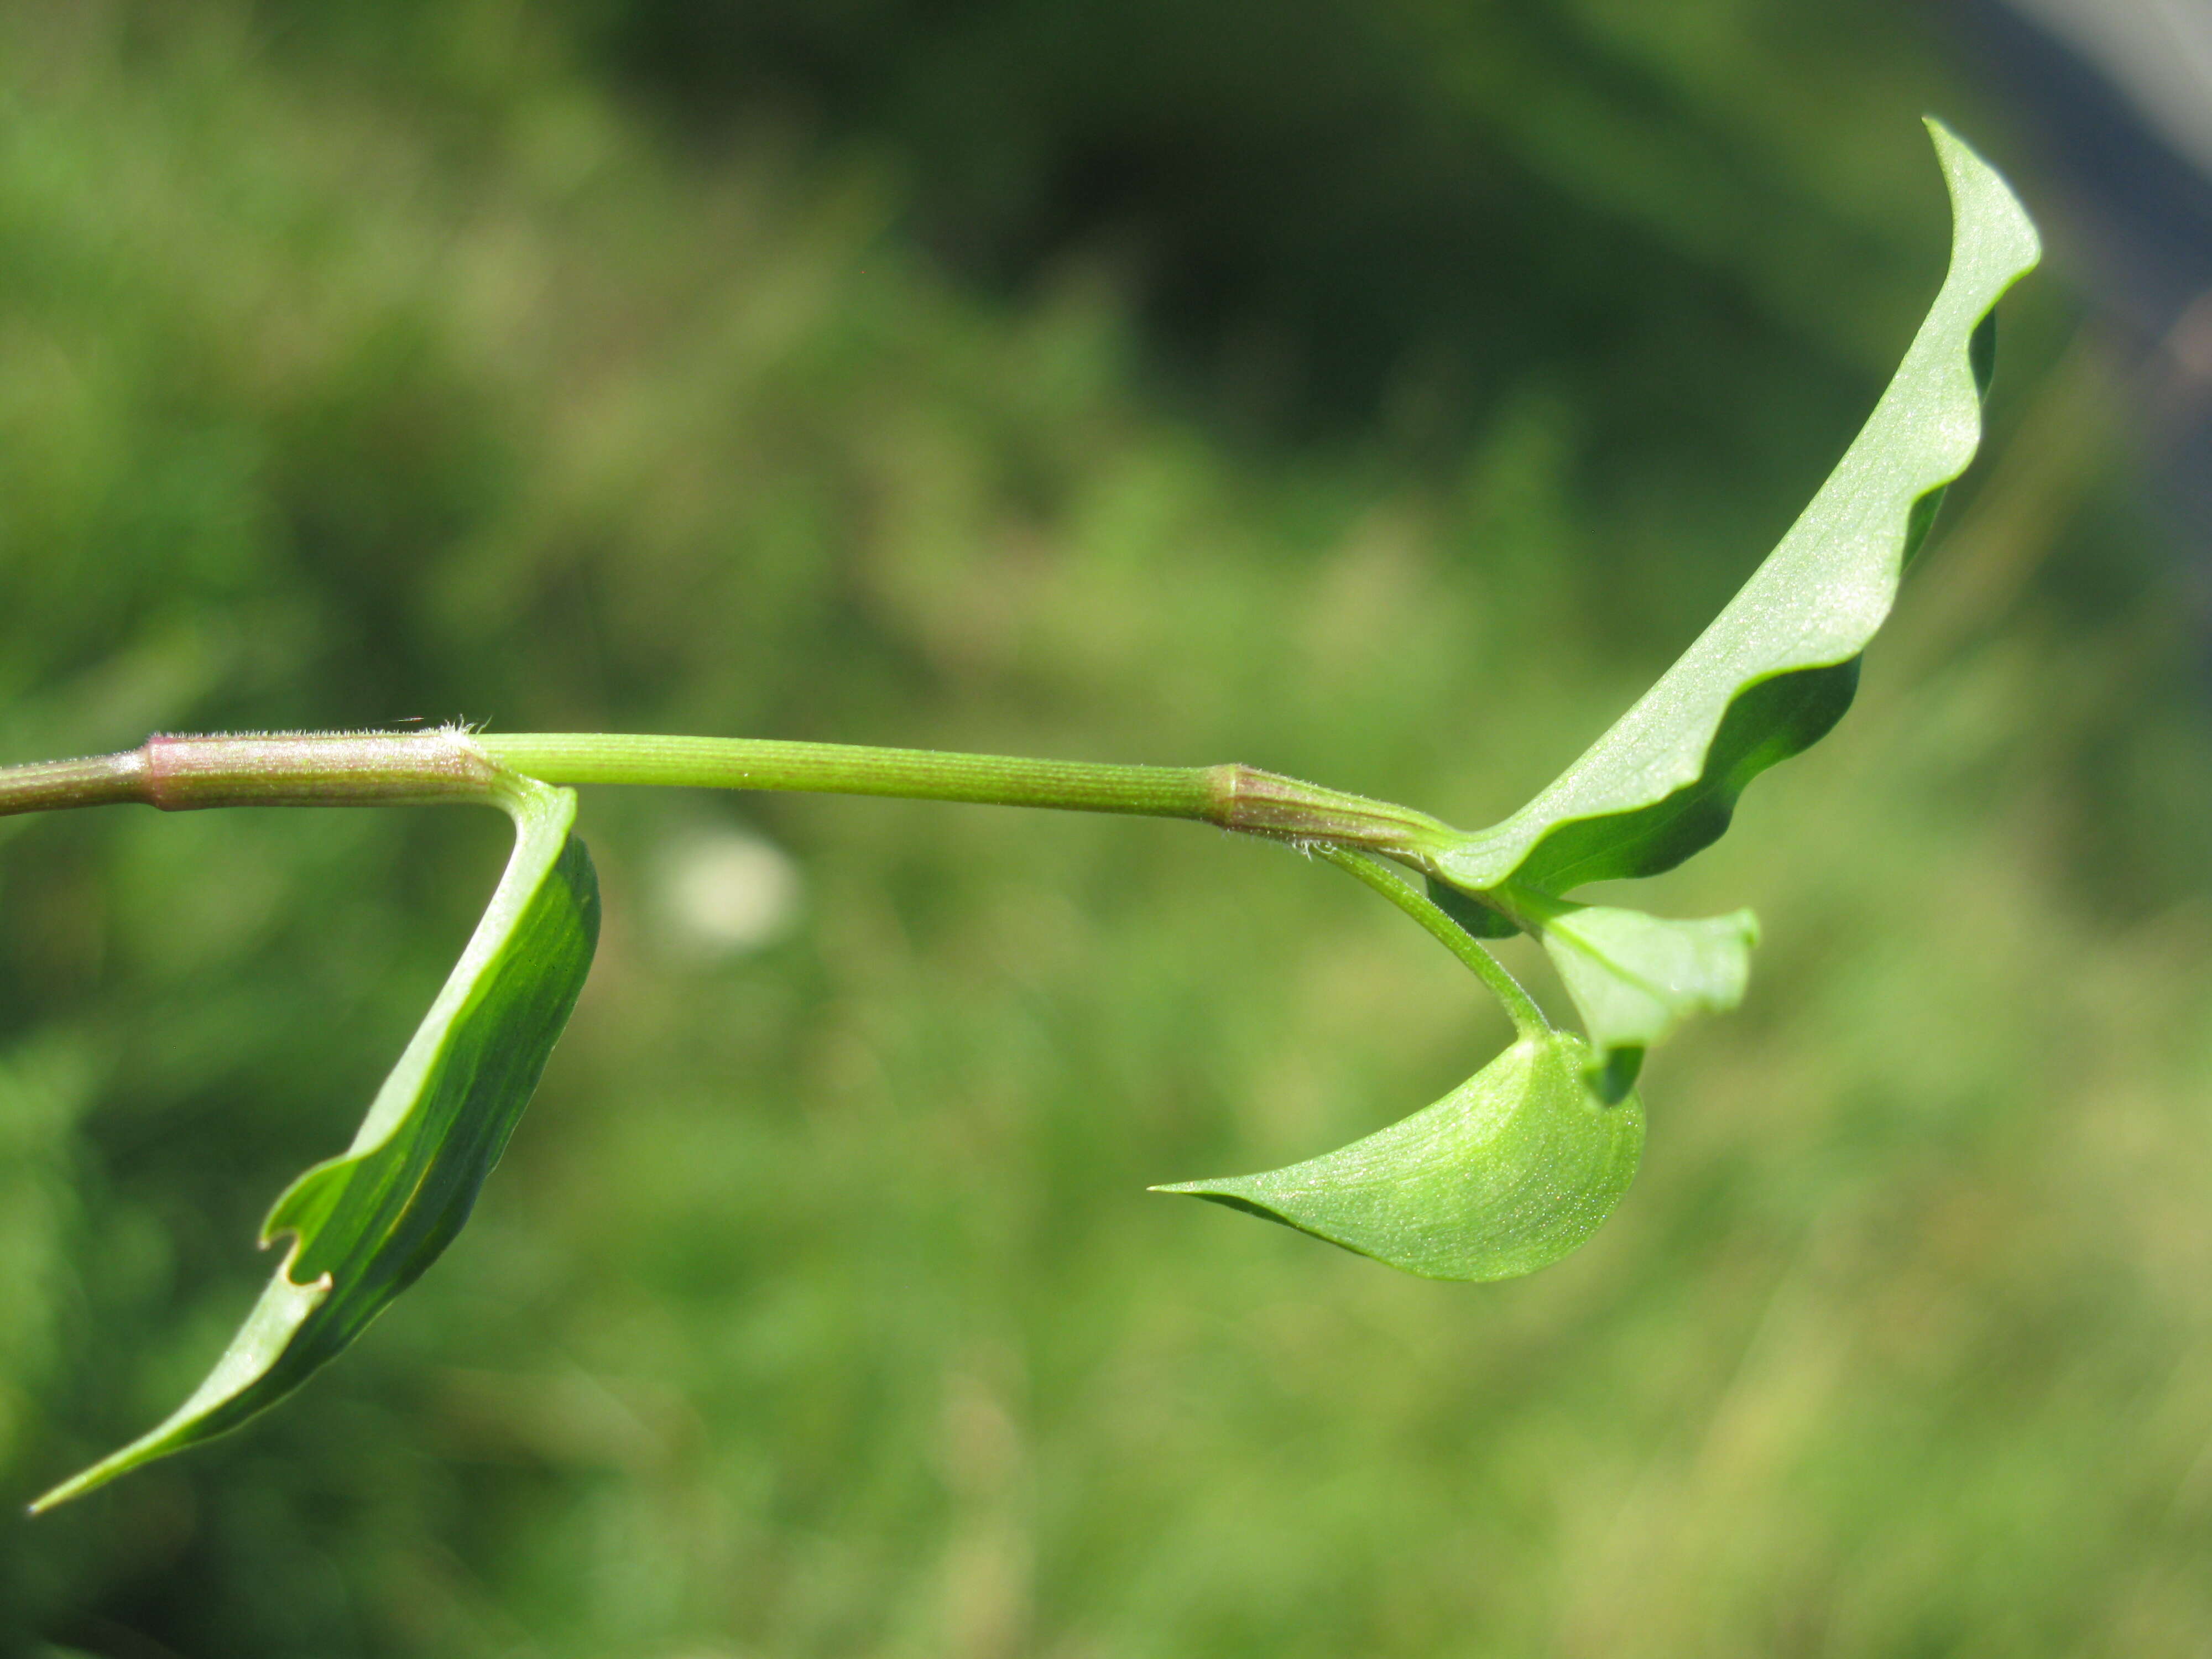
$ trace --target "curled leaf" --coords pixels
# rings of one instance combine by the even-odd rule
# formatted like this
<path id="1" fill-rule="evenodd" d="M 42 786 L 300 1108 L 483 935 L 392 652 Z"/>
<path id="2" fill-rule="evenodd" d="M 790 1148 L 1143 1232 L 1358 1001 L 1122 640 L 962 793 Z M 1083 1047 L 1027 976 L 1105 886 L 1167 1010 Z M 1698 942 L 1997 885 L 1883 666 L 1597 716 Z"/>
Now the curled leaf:
<path id="1" fill-rule="evenodd" d="M 1437 856 L 1431 874 L 1477 895 L 1521 889 L 1559 896 L 1589 881 L 1653 874 L 1678 864 L 1723 834 L 1739 794 L 1755 775 L 1823 737 L 1850 704 L 1859 656 L 1889 612 L 1904 567 L 1926 533 L 1944 488 L 1972 461 L 1980 438 L 1980 400 L 1993 357 L 1992 307 L 2007 288 L 2037 263 L 2040 246 L 2033 225 L 2003 180 L 1954 135 L 1929 122 L 1954 209 L 1951 268 L 1933 307 L 1869 420 L 1797 522 L 1722 613 L 1648 693 L 1559 778 L 1510 817 Z"/>
<path id="2" fill-rule="evenodd" d="M 1741 1001 L 1747 981 L 1750 949 L 1758 942 L 1757 920 L 1748 909 L 1702 921 L 1667 920 L 1630 909 L 1559 903 L 1542 925 L 1541 942 L 1579 1012 L 1595 1052 L 1590 1074 L 1592 1085 L 1604 1100 L 1620 1100 L 1634 1082 L 1644 1053 L 1692 1014 L 1730 1009 Z"/>
<path id="3" fill-rule="evenodd" d="M 599 914 L 596 878 L 585 845 L 568 833 L 575 811 L 574 793 L 507 775 L 497 789 L 517 828 L 516 845 L 487 910 L 431 1009 L 376 1097 L 349 1152 L 306 1171 L 277 1200 L 263 1228 L 264 1245 L 289 1232 L 294 1241 L 269 1286 L 205 1381 L 173 1414 L 153 1431 L 38 1498 L 34 1512 L 82 1494 L 139 1465 L 225 1432 L 283 1397 L 352 1340 L 455 1237 L 503 1148 L 572 1010 L 594 952 Z"/>
<path id="4" fill-rule="evenodd" d="M 1526 1034 L 1478 1073 L 1432 1106 L 1333 1153 L 1263 1174 L 1158 1187 L 1251 1212 L 1419 1275 L 1442 1279 L 1490 1280 L 1526 1274 L 1564 1257 L 1584 1242 L 1610 1213 L 1634 1176 L 1644 1138 L 1642 1107 L 1633 1094 L 1609 1107 L 1595 1099 L 1583 1078 L 1591 1051 L 1571 1033 Z"/>

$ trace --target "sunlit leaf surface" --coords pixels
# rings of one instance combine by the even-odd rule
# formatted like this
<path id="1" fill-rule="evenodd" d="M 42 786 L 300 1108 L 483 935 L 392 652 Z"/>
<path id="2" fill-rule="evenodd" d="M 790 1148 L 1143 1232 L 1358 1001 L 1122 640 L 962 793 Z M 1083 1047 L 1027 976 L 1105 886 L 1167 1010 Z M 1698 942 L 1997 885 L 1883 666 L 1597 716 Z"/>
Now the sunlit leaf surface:
<path id="1" fill-rule="evenodd" d="M 1642 1103 L 1632 1094 L 1614 1106 L 1600 1103 L 1584 1083 L 1590 1050 L 1571 1033 L 1525 1036 L 1449 1095 L 1413 1115 L 1326 1156 L 1267 1173 L 1159 1187 L 1247 1210 L 1424 1277 L 1485 1281 L 1528 1273 L 1571 1254 L 1609 1215 L 1636 1172 L 1644 1139 Z"/>
<path id="2" fill-rule="evenodd" d="M 1972 459 L 1981 435 L 1980 397 L 1990 369 L 1994 337 L 1986 322 L 1999 296 L 2039 258 L 2038 234 L 2005 182 L 1947 128 L 1929 123 L 1953 201 L 1954 244 L 1948 279 L 1872 416 L 1797 522 L 1717 618 L 1645 696 L 1565 772 L 1517 812 L 1442 858 L 1443 873 L 1470 891 L 1516 884 L 1559 894 L 1591 881 L 1654 873 L 1679 863 L 1722 835 L 1742 787 L 1760 771 L 1816 742 L 1847 709 L 1856 684 L 1856 659 L 1889 613 L 1904 567 L 1924 535 L 1943 489 Z"/>
<path id="3" fill-rule="evenodd" d="M 1946 488 L 1971 462 L 1981 437 L 1980 403 L 1993 362 L 1995 302 L 2040 256 L 2036 230 L 2003 180 L 1947 128 L 1929 123 L 1954 204 L 1951 269 L 1934 305 L 1873 415 L 1802 515 L 1723 611 L 1666 674 L 1569 769 L 1512 817 L 1438 856 L 1435 874 L 1542 937 L 1605 1054 L 1600 1072 L 1617 1082 L 1635 1066 L 1630 1054 L 1694 1008 L 1727 1006 L 1741 996 L 1747 930 L 1737 922 L 1682 924 L 1562 910 L 1555 898 L 1589 882 L 1654 874 L 1675 866 L 1724 834 L 1741 792 L 1758 773 L 1817 742 L 1847 710 L 1856 690 L 1861 653 L 1891 611 L 1903 569 L 1923 538 Z"/>

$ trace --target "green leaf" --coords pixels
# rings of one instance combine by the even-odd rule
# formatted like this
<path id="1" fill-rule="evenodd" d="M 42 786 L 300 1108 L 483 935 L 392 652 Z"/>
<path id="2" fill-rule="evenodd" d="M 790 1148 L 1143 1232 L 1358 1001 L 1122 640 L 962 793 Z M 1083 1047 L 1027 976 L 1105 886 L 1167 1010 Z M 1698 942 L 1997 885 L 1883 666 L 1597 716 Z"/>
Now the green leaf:
<path id="1" fill-rule="evenodd" d="M 1595 1099 L 1583 1080 L 1591 1051 L 1571 1033 L 1527 1034 L 1451 1094 L 1410 1117 L 1329 1155 L 1263 1174 L 1158 1187 L 1251 1212 L 1421 1276 L 1455 1280 L 1491 1280 L 1525 1274 L 1562 1258 L 1583 1243 L 1613 1210 L 1635 1174 L 1645 1132 L 1641 1103 L 1632 1095 L 1609 1107 Z"/>
<path id="2" fill-rule="evenodd" d="M 1510 915 L 1514 889 L 1559 895 L 1590 881 L 1651 874 L 1672 867 L 1723 834 L 1740 793 L 1757 773 L 1816 742 L 1847 709 L 1856 687 L 1858 657 L 1889 612 L 1904 567 L 1926 533 L 1944 487 L 1972 461 L 1980 437 L 1980 398 L 1993 355 L 1992 309 L 2003 290 L 2036 264 L 2040 250 L 2034 228 L 2002 179 L 1945 127 L 1929 122 L 1954 210 L 1951 269 L 1934 306 L 1869 422 L 1801 518 L 1726 609 L 1652 689 L 1559 779 L 1510 817 L 1437 856 L 1433 874 L 1474 895 L 1498 893 Z"/>
<path id="3" fill-rule="evenodd" d="M 1692 1014 L 1732 1008 L 1741 1001 L 1747 981 L 1750 951 L 1759 939 L 1756 919 L 1749 910 L 1699 921 L 1664 920 L 1631 909 L 1582 906 L 1554 900 L 1555 908 L 1542 922 L 1541 940 L 1581 1016 L 1597 1056 L 1590 1071 L 1591 1085 L 1604 1100 L 1620 1100 L 1634 1081 L 1644 1052 Z"/>
<path id="4" fill-rule="evenodd" d="M 584 844 L 568 833 L 576 809 L 574 793 L 507 775 L 499 785 L 499 801 L 516 821 L 517 843 L 488 908 L 435 1002 L 377 1096 L 349 1152 L 307 1170 L 277 1200 L 262 1230 L 264 1247 L 287 1232 L 294 1242 L 270 1285 L 206 1380 L 174 1414 L 151 1431 L 36 1500 L 34 1512 L 81 1495 L 137 1466 L 227 1431 L 283 1397 L 349 1343 L 456 1237 L 530 1096 L 586 977 L 597 941 L 599 902 L 595 874 Z"/>

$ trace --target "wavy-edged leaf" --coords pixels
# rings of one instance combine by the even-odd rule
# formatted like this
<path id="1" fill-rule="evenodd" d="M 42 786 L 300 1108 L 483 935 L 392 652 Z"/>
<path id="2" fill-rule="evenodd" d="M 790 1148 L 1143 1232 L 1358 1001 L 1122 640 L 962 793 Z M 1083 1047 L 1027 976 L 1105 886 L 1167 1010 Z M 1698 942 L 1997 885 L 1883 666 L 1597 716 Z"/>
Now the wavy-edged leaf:
<path id="1" fill-rule="evenodd" d="M 1153 1190 L 1188 1194 L 1251 1212 L 1421 1276 L 1453 1280 L 1489 1280 L 1523 1275 L 1562 1258 L 1583 1243 L 1613 1210 L 1637 1171 L 1645 1129 L 1641 1103 L 1632 1094 L 1610 1107 L 1595 1100 L 1584 1081 L 1591 1050 L 1569 1032 L 1527 1034 L 1452 1093 L 1419 1113 L 1328 1155 L 1263 1174 L 1162 1186 Z"/>
<path id="2" fill-rule="evenodd" d="M 2003 180 L 1956 136 L 1932 119 L 1929 124 L 1953 203 L 1954 235 L 1950 269 L 1938 297 L 1869 420 L 1801 518 L 1725 610 L 1651 690 L 1561 776 L 1510 817 L 1437 857 L 1433 873 L 1471 893 L 1519 888 L 1559 895 L 1590 881 L 1652 874 L 1673 866 L 1719 837 L 1749 779 L 1824 736 L 1849 706 L 1856 686 L 1858 657 L 1890 611 L 1903 568 L 1930 525 L 1943 488 L 1972 461 L 1980 437 L 1980 399 L 1993 356 L 1993 307 L 2002 292 L 2038 262 L 2040 246 L 2033 227 Z"/>
<path id="3" fill-rule="evenodd" d="M 173 1415 L 144 1436 L 39 1498 L 34 1511 L 78 1496 L 142 1464 L 227 1431 L 283 1397 L 347 1345 L 429 1265 L 458 1233 L 524 1108 L 580 992 L 595 950 L 599 911 L 596 878 L 585 845 L 569 833 L 575 810 L 574 793 L 510 776 L 501 782 L 500 800 L 516 822 L 517 842 L 486 912 L 426 1018 L 380 1091 L 348 1152 L 307 1170 L 276 1201 L 262 1230 L 264 1246 L 287 1232 L 294 1238 L 283 1265 L 211 1374 Z"/>
<path id="4" fill-rule="evenodd" d="M 1748 909 L 1715 918 L 1690 921 L 1662 919 L 1630 909 L 1559 903 L 1542 924 L 1541 942 L 1580 1014 L 1595 1054 L 1589 1079 L 1602 1100 L 1620 1100 L 1633 1085 L 1644 1052 L 1692 1014 L 1730 1009 L 1741 1001 L 1747 981 L 1750 951 L 1759 940 L 1757 920 Z"/>

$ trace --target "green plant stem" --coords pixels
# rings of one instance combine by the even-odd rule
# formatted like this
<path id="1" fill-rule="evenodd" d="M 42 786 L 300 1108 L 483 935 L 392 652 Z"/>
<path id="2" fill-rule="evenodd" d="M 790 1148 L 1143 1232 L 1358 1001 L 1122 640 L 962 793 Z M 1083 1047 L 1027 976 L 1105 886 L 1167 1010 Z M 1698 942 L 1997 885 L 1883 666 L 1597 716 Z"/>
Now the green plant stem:
<path id="1" fill-rule="evenodd" d="M 1337 846 L 1316 846 L 1313 850 L 1317 856 L 1348 872 L 1396 905 L 1449 949 L 1498 997 L 1520 1037 L 1528 1038 L 1546 1036 L 1551 1029 L 1540 1009 L 1493 955 L 1428 897 L 1370 855 Z"/>
<path id="2" fill-rule="evenodd" d="M 84 806 L 144 801 L 145 783 L 143 752 L 133 750 L 114 755 L 31 763 L 0 769 L 0 815 Z"/>
<path id="3" fill-rule="evenodd" d="M 552 784 L 618 784 L 839 793 L 1186 818 L 1302 845 L 1358 847 L 1400 858 L 1424 870 L 1463 836 L 1429 815 L 1236 764 L 1189 769 L 1115 765 L 770 740 L 605 734 L 476 734 L 444 730 L 400 733 L 293 733 L 152 738 L 138 749 L 88 759 L 0 769 L 0 814 L 137 801 L 170 811 L 235 805 L 379 805 L 495 799 L 501 778 L 518 774 Z"/>
<path id="4" fill-rule="evenodd" d="M 876 795 L 1184 818 L 1278 839 L 1365 847 L 1418 860 L 1463 838 L 1439 821 L 1402 806 L 1337 792 L 1238 764 L 1188 769 L 1105 764 L 771 740 L 578 733 L 574 734 L 481 734 L 473 740 L 491 759 L 526 775 L 558 784 L 618 783 Z"/>

